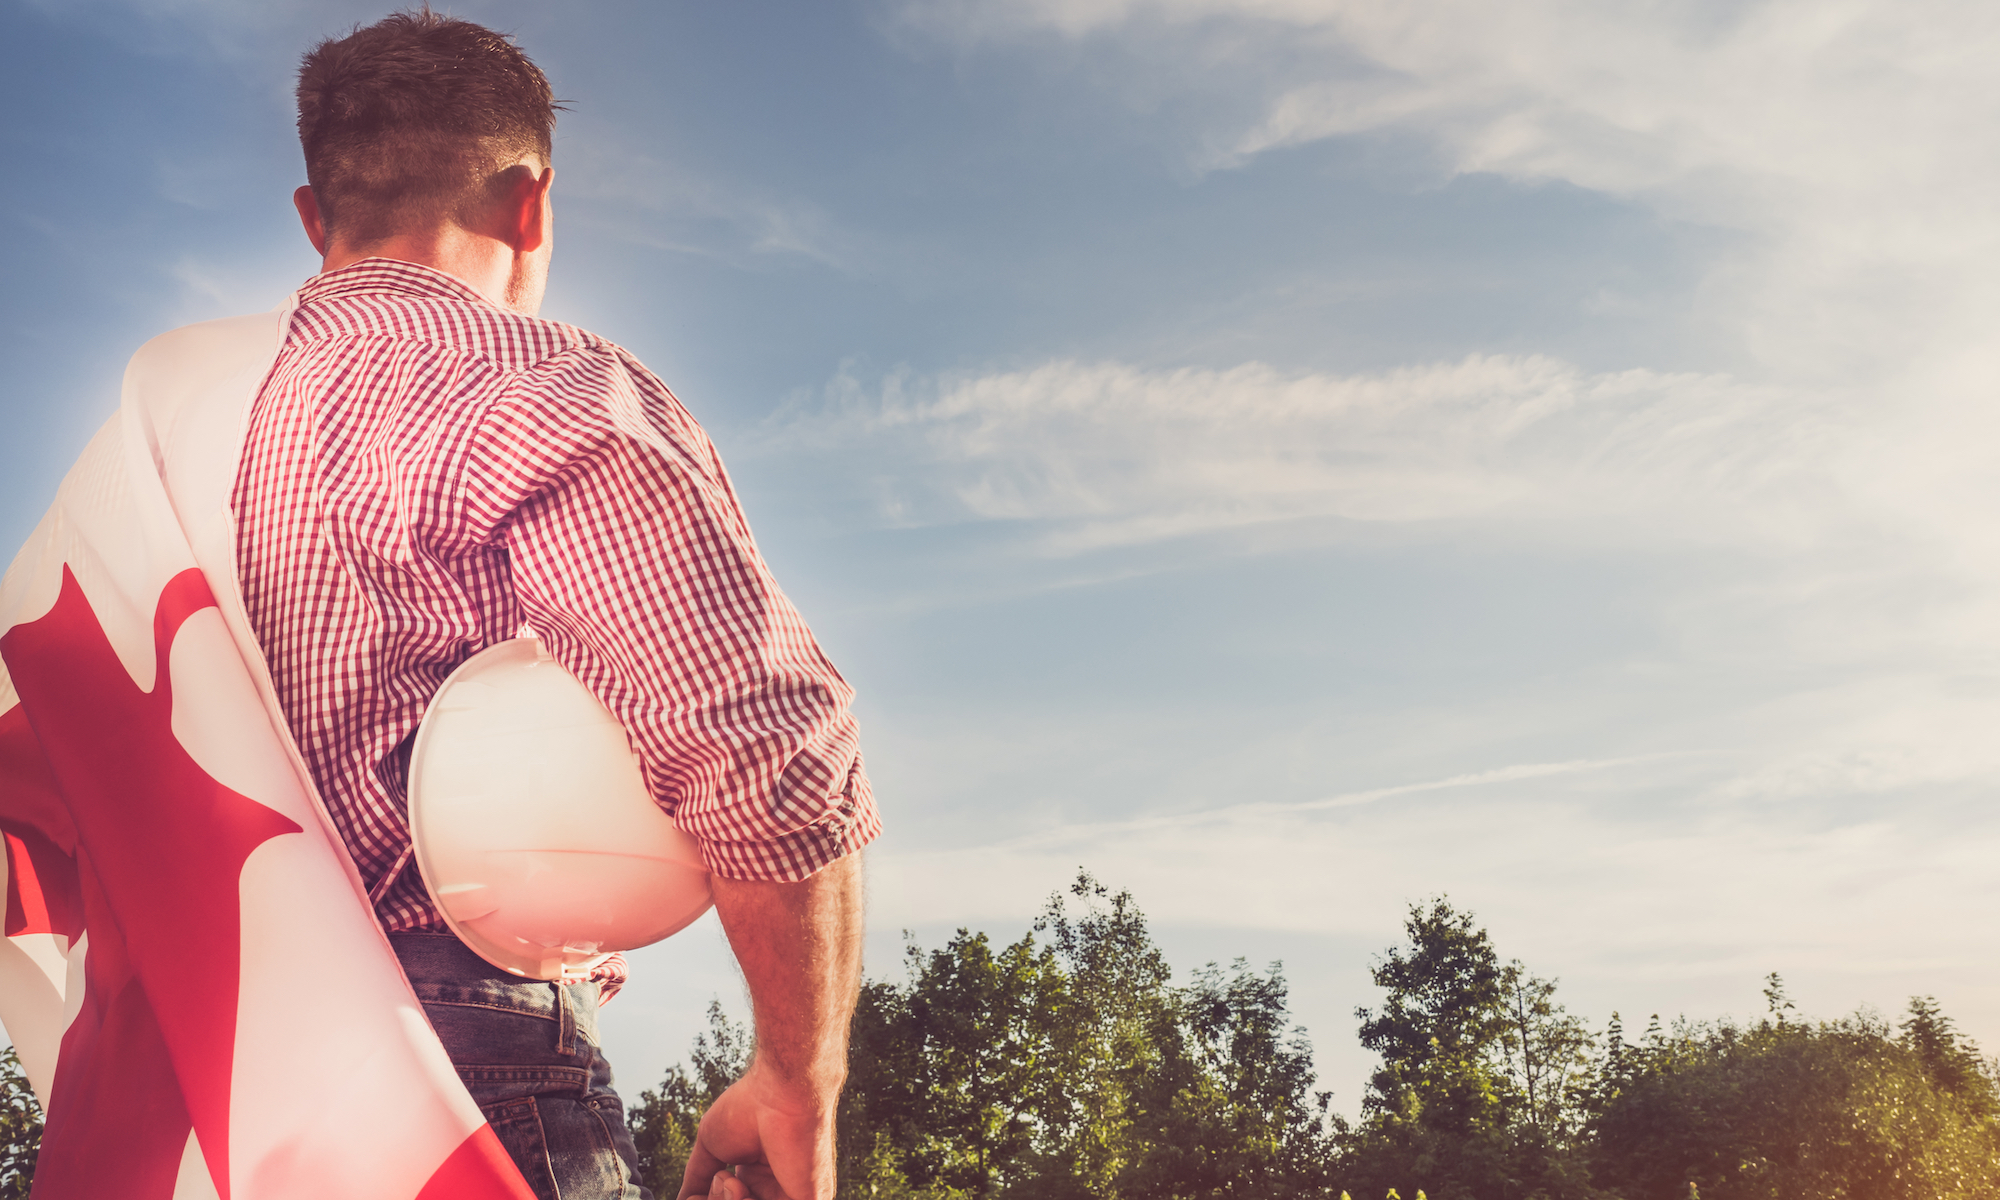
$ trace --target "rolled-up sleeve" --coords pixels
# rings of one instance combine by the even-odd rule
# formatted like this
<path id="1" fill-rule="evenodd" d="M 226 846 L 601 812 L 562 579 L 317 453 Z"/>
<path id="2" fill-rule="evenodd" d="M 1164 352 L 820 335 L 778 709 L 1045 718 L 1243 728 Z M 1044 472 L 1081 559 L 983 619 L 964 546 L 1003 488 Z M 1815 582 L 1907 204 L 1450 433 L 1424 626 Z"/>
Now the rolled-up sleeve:
<path id="1" fill-rule="evenodd" d="M 468 449 L 460 495 L 470 521 L 507 550 L 514 589 L 537 636 L 624 724 L 656 800 L 699 842 L 711 870 L 729 879 L 800 880 L 873 840 L 881 827 L 861 755 L 850 686 L 833 667 L 762 561 L 719 457 L 698 425 L 660 381 L 616 347 L 599 344 L 546 359 L 495 397 Z"/>

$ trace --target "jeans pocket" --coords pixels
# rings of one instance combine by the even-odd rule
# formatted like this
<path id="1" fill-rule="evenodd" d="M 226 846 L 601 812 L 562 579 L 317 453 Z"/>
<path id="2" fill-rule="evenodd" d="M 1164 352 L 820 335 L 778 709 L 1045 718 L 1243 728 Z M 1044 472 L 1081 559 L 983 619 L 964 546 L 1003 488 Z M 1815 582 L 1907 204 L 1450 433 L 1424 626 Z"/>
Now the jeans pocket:
<path id="1" fill-rule="evenodd" d="M 545 1126 L 549 1164 L 562 1200 L 620 1200 L 640 1194 L 627 1177 L 628 1168 L 606 1113 L 595 1097 L 544 1095 L 538 1098 L 539 1115 Z"/>
<path id="2" fill-rule="evenodd" d="M 563 1200 L 553 1172 L 546 1135 L 536 1097 L 524 1096 L 485 1106 L 481 1110 L 499 1140 L 519 1169 L 538 1200 Z"/>
<path id="3" fill-rule="evenodd" d="M 624 1183 L 624 1190 L 618 1194 L 621 1200 L 655 1200 L 653 1193 L 645 1188 L 638 1178 L 639 1166 L 637 1154 L 622 1102 L 618 1096 L 607 1089 L 590 1096 L 583 1102 L 599 1119 L 614 1148 Z"/>

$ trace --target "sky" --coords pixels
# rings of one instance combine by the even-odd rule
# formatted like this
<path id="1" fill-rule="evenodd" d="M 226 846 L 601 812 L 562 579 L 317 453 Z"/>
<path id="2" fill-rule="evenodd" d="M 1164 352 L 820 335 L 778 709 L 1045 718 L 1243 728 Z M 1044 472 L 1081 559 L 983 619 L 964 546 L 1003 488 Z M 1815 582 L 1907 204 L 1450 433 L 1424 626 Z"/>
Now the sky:
<path id="1" fill-rule="evenodd" d="M 630 347 L 674 388 L 722 450 L 771 566 L 856 690 L 886 834 L 870 852 L 870 973 L 898 977 L 904 936 L 933 947 L 962 924 L 1011 941 L 1080 867 L 1133 894 L 1177 967 L 1280 960 L 1337 1108 L 1354 1111 L 1368 1066 L 1352 1016 L 1410 904 L 1447 894 L 1588 1020 L 1760 1015 L 1762 977 L 1779 971 L 1801 1011 L 1827 1017 L 1934 994 L 1969 1033 L 2000 1050 L 1996 787 L 2000 787 L 2000 419 L 1999 8 L 1944 0 L 1521 0 L 865 0 L 493 3 L 449 10 L 515 34 L 568 103 L 555 139 L 557 247 L 545 311 Z M 112 412 L 124 359 L 149 336 L 186 322 L 271 308 L 318 267 L 288 203 L 302 177 L 288 90 L 299 53 L 385 8 L 272 0 L 0 0 L 9 237 L 0 243 L 0 328 L 12 374 L 0 391 L 0 541 L 21 541 L 90 432 Z M 747 1010 L 713 921 L 636 955 L 636 981 L 603 1015 L 628 1092 L 682 1057 L 710 998 Z"/>

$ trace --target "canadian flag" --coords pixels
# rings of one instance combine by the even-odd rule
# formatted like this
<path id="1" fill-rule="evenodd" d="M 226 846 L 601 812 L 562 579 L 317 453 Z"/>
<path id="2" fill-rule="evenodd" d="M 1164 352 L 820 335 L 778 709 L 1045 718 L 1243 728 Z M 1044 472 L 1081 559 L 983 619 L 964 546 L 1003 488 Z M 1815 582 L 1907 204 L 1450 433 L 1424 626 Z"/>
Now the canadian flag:
<path id="1" fill-rule="evenodd" d="M 192 325 L 149 342 L 129 365 L 119 412 L 93 439 L 0 585 L 0 822 L 5 842 L 5 941 L 0 943 L 0 1015 L 47 1114 L 33 1194 L 39 1198 L 286 1200 L 532 1200 L 531 1193 L 460 1082 L 410 989 L 293 746 L 239 598 L 230 496 L 249 405 L 273 362 L 287 312 Z"/>

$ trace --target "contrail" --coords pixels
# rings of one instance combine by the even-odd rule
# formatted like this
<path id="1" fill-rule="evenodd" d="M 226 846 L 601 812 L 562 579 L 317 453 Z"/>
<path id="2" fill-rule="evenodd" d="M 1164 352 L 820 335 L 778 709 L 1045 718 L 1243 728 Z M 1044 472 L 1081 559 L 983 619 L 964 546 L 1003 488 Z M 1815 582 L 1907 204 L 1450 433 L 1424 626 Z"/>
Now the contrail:
<path id="1" fill-rule="evenodd" d="M 1238 805 L 1122 821 L 1067 825 L 999 843 L 999 848 L 1022 849 L 1078 840 L 1098 835 L 1201 824 L 1245 816 L 1279 814 L 1361 806 L 1387 797 L 1607 769 L 1667 757 L 1664 753 L 1599 760 L 1586 759 L 1549 763 L 1520 764 L 1456 775 L 1442 779 L 1346 793 L 1290 804 L 1263 803 Z"/>

